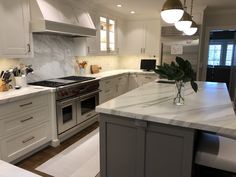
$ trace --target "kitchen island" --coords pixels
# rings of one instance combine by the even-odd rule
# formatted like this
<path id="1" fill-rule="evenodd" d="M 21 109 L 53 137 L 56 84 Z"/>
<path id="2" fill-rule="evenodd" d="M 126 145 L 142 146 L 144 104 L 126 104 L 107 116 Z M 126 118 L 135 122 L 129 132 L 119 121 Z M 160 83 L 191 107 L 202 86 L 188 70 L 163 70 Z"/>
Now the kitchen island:
<path id="1" fill-rule="evenodd" d="M 199 82 L 199 89 L 198 93 L 194 93 L 189 84 L 186 85 L 185 92 L 185 106 L 176 106 L 173 104 L 174 90 L 175 85 L 152 82 L 98 106 L 96 110 L 101 113 L 100 139 L 101 145 L 101 177 L 155 177 L 190 177 L 192 173 L 192 164 L 194 153 L 194 148 L 195 138 L 198 131 L 204 131 L 216 133 L 231 138 L 236 138 L 236 120 L 235 115 L 225 83 L 215 83 Z"/>

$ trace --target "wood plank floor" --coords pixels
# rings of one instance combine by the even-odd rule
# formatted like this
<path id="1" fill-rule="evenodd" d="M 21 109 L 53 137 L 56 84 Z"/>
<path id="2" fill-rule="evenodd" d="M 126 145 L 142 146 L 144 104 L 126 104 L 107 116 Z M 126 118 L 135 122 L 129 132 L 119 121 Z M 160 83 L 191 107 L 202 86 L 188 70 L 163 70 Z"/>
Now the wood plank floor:
<path id="1" fill-rule="evenodd" d="M 53 157 L 61 152 L 65 149 L 73 144 L 88 134 L 94 130 L 99 126 L 98 122 L 94 124 L 82 131 L 70 138 L 63 142 L 57 147 L 56 148 L 49 146 L 33 155 L 16 164 L 16 166 L 27 170 L 42 176 L 45 177 L 52 177 L 52 176 L 45 174 L 34 169 L 36 168 L 40 165 L 42 164 Z M 100 177 L 99 173 L 96 177 Z"/>

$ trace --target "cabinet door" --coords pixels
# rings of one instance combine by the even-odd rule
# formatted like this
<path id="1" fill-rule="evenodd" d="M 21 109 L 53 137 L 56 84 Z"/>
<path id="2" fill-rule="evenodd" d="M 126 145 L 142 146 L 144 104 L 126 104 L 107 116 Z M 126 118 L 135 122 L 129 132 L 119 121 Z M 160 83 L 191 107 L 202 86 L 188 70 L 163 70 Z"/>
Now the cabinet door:
<path id="1" fill-rule="evenodd" d="M 28 0 L 22 0 L 12 1 L 4 0 L 0 0 L 0 11 L 1 29 L 0 27 L 1 39 L 2 47 L 0 55 L 5 56 L 18 56 L 20 57 L 27 56 L 28 53 L 30 48 L 29 43 L 30 39 L 28 38 L 30 37 L 29 30 L 29 7 Z"/>
<path id="2" fill-rule="evenodd" d="M 138 78 L 137 78 L 139 86 L 140 86 L 153 81 L 157 79 L 157 75 L 155 74 L 138 74 Z"/>
<path id="3" fill-rule="evenodd" d="M 125 54 L 124 49 L 125 51 L 125 33 L 124 28 L 125 30 L 125 25 L 124 20 L 123 22 L 120 18 L 118 21 L 117 19 L 117 31 L 116 29 L 117 33 L 116 40 L 117 47 L 116 51 L 117 49 L 117 54 L 121 55 Z"/>
<path id="4" fill-rule="evenodd" d="M 189 129 L 179 128 L 175 126 L 168 126 L 160 124 L 154 123 L 150 123 L 146 132 L 146 143 L 145 150 L 146 148 L 145 161 L 145 176 L 148 177 L 187 177 L 191 177 L 192 162 L 193 150 L 194 134 L 194 130 Z"/>
<path id="5" fill-rule="evenodd" d="M 93 55 L 98 54 L 99 50 L 99 28 L 100 30 L 99 23 L 99 19 L 97 15 L 92 13 L 90 13 L 91 17 L 96 29 L 97 29 L 96 33 L 96 37 L 88 37 L 87 40 L 87 54 L 89 55 Z"/>
<path id="6" fill-rule="evenodd" d="M 160 38 L 160 31 L 161 29 L 160 20 L 151 20 L 146 22 L 145 23 L 145 48 L 144 50 L 145 54 L 149 55 L 153 57 L 154 56 L 159 56 Z"/>
<path id="7" fill-rule="evenodd" d="M 133 120 L 124 119 L 120 119 L 114 116 L 107 116 L 102 114 L 101 117 L 100 127 L 101 149 L 101 169 L 100 173 L 101 177 L 143 177 L 144 163 L 144 136 L 145 134 L 144 129 L 138 127 Z"/>
<path id="8" fill-rule="evenodd" d="M 145 48 L 144 46 L 145 42 L 145 38 L 144 23 L 141 21 L 131 21 L 126 24 L 126 40 L 125 38 L 126 49 L 123 51 L 127 54 L 143 54 L 143 49 Z"/>
<path id="9" fill-rule="evenodd" d="M 139 86 L 138 81 L 137 74 L 130 74 L 129 76 L 129 80 L 128 84 L 129 82 L 128 89 L 129 91 L 134 89 L 138 87 Z"/>

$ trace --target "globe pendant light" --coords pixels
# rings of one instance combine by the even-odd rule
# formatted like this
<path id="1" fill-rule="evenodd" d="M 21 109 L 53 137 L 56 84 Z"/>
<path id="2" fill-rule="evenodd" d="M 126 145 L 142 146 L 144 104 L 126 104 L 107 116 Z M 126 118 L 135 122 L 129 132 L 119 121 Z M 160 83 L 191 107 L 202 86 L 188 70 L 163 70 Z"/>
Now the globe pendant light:
<path id="1" fill-rule="evenodd" d="M 197 31 L 198 30 L 197 25 L 193 20 L 192 23 L 192 24 L 190 28 L 184 30 L 184 34 L 187 35 L 192 36 L 190 35 L 194 35 Z"/>
<path id="2" fill-rule="evenodd" d="M 183 16 L 179 21 L 175 23 L 175 26 L 177 30 L 182 31 L 186 30 L 186 29 L 191 27 L 192 23 L 192 17 L 187 13 L 186 0 L 184 0 L 184 12 Z"/>
<path id="3" fill-rule="evenodd" d="M 176 22 L 175 25 L 176 29 L 180 31 L 183 31 L 191 27 L 192 23 L 192 19 L 190 15 L 185 11 L 184 10 L 184 14 L 183 17 L 179 20 L 181 21 Z"/>
<path id="4" fill-rule="evenodd" d="M 185 35 L 189 35 L 189 36 L 193 35 L 197 32 L 198 28 L 197 29 L 197 25 L 192 19 L 192 26 L 191 24 L 190 28 L 185 29 L 184 32 Z M 191 2 L 191 12 L 190 13 L 192 17 L 193 4 L 193 0 Z"/>
<path id="5" fill-rule="evenodd" d="M 163 20 L 167 23 L 173 24 L 180 20 L 182 17 L 184 13 L 184 12 L 182 4 L 179 0 L 166 0 L 166 1 L 163 6 L 161 13 L 161 16 Z"/>

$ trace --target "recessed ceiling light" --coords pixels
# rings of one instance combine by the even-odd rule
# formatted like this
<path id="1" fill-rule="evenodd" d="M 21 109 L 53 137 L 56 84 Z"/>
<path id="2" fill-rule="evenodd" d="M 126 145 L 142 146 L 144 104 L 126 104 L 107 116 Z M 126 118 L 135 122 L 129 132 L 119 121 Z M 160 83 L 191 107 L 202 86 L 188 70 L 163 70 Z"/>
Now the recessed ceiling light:
<path id="1" fill-rule="evenodd" d="M 118 4 L 117 7 L 119 7 L 119 8 L 123 6 L 120 4 Z"/>
<path id="2" fill-rule="evenodd" d="M 132 11 L 129 13 L 134 14 L 135 14 L 135 11 Z"/>

